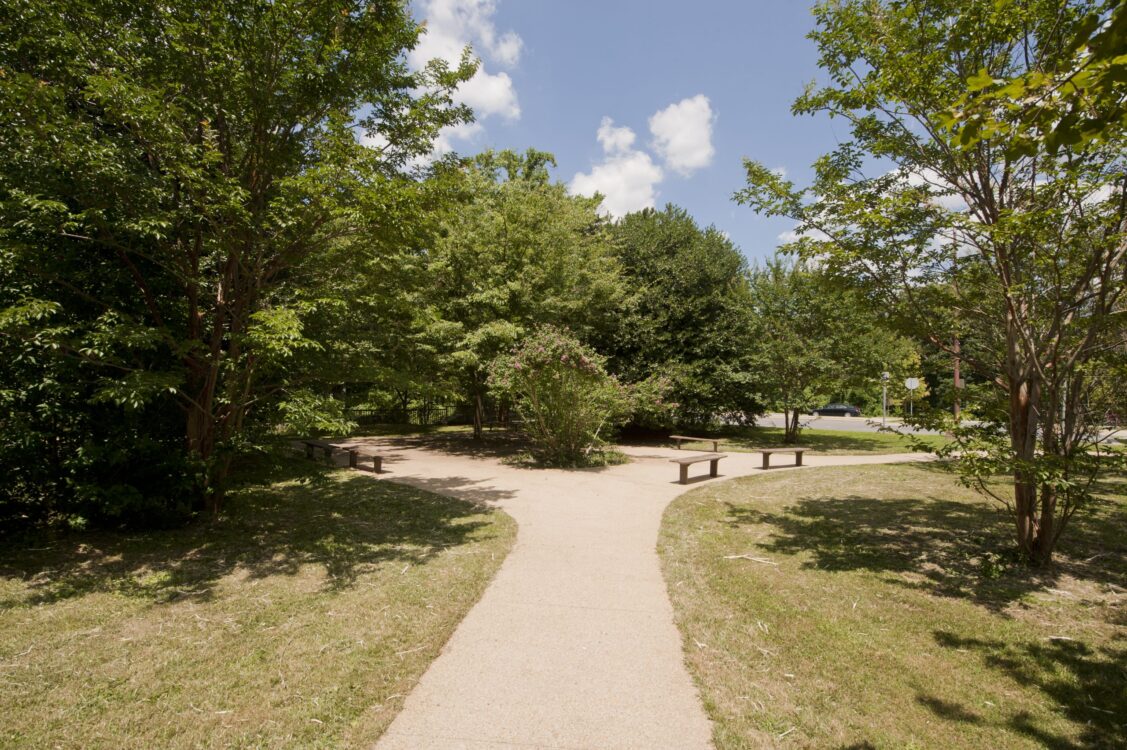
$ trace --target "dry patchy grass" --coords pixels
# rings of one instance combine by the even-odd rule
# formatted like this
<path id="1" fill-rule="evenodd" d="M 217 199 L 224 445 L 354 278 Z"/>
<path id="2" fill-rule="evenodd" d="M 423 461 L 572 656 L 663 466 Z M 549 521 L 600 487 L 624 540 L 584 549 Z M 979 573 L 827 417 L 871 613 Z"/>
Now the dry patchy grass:
<path id="1" fill-rule="evenodd" d="M 1107 748 L 1127 746 L 1127 620 L 1123 607 L 1127 572 L 1127 481 L 1109 478 L 1101 487 L 1101 499 L 1085 517 L 1077 517 L 1062 540 L 1058 562 L 1050 570 L 1032 571 L 1013 562 L 1005 552 L 1010 546 L 1008 517 L 933 464 L 811 469 L 735 480 L 698 489 L 677 499 L 666 513 L 659 549 L 690 667 L 714 721 L 717 748 L 801 747 L 824 748 Z"/>
<path id="2" fill-rule="evenodd" d="M 307 465 L 292 467 L 289 479 L 244 488 L 233 495 L 231 512 L 220 522 L 175 531 L 128 534 L 83 533 L 2 545 L 0 559 L 0 746 L 97 748 L 308 747 L 366 746 L 377 738 L 401 706 L 406 695 L 488 583 L 513 542 L 516 525 L 503 513 L 344 471 L 331 471 Z"/>

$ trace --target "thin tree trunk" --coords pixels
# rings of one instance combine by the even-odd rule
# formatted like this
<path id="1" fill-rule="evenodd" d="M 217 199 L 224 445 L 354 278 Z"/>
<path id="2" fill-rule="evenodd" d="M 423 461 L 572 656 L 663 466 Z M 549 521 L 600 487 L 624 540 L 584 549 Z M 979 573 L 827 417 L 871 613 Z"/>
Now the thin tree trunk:
<path id="1" fill-rule="evenodd" d="M 474 399 L 475 403 L 473 429 L 473 436 L 475 440 L 481 439 L 483 431 L 484 408 L 482 396 L 480 389 L 475 389 Z"/>
<path id="2" fill-rule="evenodd" d="M 798 426 L 800 411 L 797 409 L 784 408 L 784 443 L 789 444 L 795 444 L 798 440 Z"/>
<path id="3" fill-rule="evenodd" d="M 1039 521 L 1037 513 L 1038 488 L 1036 478 L 1029 468 L 1034 460 L 1036 452 L 1038 420 L 1037 416 L 1039 389 L 1037 382 L 1032 377 L 1019 380 L 1011 380 L 1010 397 L 1010 422 L 1011 444 L 1013 454 L 1018 463 L 1014 471 L 1014 488 L 1016 532 L 1019 549 L 1031 560 L 1036 560 Z"/>

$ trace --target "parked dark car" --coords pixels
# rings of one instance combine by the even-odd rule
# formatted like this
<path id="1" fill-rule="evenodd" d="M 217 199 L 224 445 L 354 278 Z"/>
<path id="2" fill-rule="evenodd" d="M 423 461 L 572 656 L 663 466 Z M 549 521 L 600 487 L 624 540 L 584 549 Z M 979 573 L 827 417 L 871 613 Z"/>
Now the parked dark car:
<path id="1" fill-rule="evenodd" d="M 821 408 L 813 410 L 810 414 L 820 416 L 848 416 L 857 417 L 861 416 L 861 412 L 859 408 L 849 404 L 835 403 L 831 403 Z"/>

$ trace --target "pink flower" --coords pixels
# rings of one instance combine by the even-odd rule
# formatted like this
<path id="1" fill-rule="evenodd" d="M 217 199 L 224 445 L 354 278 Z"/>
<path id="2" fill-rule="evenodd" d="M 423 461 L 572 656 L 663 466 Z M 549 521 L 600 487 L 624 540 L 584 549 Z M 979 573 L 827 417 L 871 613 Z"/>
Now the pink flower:
<path id="1" fill-rule="evenodd" d="M 514 362 L 513 366 L 515 370 L 520 370 L 521 368 L 521 363 L 519 362 Z"/>

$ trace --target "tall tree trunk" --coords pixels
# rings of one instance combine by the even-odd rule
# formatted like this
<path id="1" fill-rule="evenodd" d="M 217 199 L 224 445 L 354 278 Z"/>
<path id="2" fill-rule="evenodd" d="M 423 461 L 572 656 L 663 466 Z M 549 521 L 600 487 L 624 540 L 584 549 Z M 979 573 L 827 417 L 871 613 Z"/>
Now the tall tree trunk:
<path id="1" fill-rule="evenodd" d="M 411 422 L 409 414 L 410 390 L 406 388 L 399 392 L 400 406 L 403 424 L 410 424 Z"/>
<path id="2" fill-rule="evenodd" d="M 474 399 L 475 403 L 473 429 L 473 436 L 475 440 L 481 439 L 483 432 L 484 410 L 483 400 L 480 388 L 475 388 Z"/>
<path id="3" fill-rule="evenodd" d="M 1014 471 L 1014 491 L 1016 532 L 1019 549 L 1032 561 L 1037 559 L 1039 528 L 1039 520 L 1037 512 L 1038 488 L 1036 477 L 1030 468 L 1035 458 L 1037 441 L 1039 386 L 1035 378 L 1026 376 L 1010 380 L 1010 428 L 1011 446 L 1017 465 Z"/>
<path id="4" fill-rule="evenodd" d="M 794 444 L 798 442 L 799 423 L 798 425 L 800 413 L 798 409 L 784 408 L 784 443 L 789 444 Z"/>

